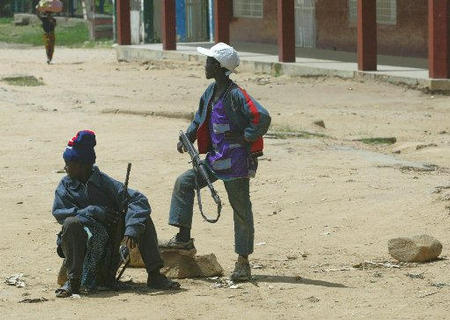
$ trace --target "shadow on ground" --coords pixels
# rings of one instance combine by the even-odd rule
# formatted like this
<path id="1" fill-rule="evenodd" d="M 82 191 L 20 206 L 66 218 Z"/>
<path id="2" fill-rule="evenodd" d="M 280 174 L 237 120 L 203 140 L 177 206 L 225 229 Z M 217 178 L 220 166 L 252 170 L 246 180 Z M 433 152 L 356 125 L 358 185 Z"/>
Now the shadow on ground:
<path id="1" fill-rule="evenodd" d="M 87 295 L 91 298 L 107 298 L 117 296 L 124 293 L 134 293 L 138 295 L 150 295 L 154 296 L 165 295 L 172 295 L 187 291 L 187 288 L 181 288 L 177 290 L 161 290 L 151 289 L 147 287 L 146 283 L 137 283 L 129 281 L 127 282 L 121 282 L 119 290 L 115 291 L 110 290 L 106 291 L 96 291 Z"/>
<path id="2" fill-rule="evenodd" d="M 349 288 L 345 284 L 331 282 L 320 280 L 309 279 L 297 276 L 289 276 L 267 275 L 254 275 L 251 281 L 257 283 L 261 282 L 272 283 L 281 283 L 298 284 L 309 285 L 329 287 L 342 288 Z"/>

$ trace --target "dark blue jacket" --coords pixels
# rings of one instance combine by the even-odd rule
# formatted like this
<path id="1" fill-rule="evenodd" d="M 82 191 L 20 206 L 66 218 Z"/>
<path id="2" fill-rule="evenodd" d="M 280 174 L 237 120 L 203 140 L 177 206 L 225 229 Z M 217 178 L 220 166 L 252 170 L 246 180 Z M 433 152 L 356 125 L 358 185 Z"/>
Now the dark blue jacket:
<path id="1" fill-rule="evenodd" d="M 55 198 L 52 211 L 53 215 L 60 224 L 63 224 L 65 219 L 69 217 L 77 216 L 84 225 L 88 226 L 96 221 L 102 223 L 108 210 L 121 211 L 123 205 L 126 201 L 126 192 L 122 183 L 101 172 L 95 165 L 92 174 L 86 184 L 84 184 L 67 176 L 62 179 L 55 192 Z M 137 238 L 144 232 L 146 222 L 151 212 L 151 208 L 147 199 L 144 195 L 129 188 L 128 193 L 130 197 L 125 218 L 125 235 Z"/>

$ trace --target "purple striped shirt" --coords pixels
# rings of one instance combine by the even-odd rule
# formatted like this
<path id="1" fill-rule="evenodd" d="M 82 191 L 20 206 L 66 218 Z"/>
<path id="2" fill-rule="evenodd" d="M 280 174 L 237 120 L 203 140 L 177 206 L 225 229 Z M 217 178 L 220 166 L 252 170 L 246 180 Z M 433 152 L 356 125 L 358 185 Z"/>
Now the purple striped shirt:
<path id="1" fill-rule="evenodd" d="M 234 131 L 234 128 L 226 115 L 222 98 L 213 105 L 209 122 L 209 130 L 212 146 L 212 150 L 208 152 L 206 159 L 209 165 L 220 179 L 226 180 L 236 178 L 248 177 L 248 166 L 247 162 L 248 154 L 246 146 L 239 144 L 235 144 L 225 141 L 225 132 Z"/>

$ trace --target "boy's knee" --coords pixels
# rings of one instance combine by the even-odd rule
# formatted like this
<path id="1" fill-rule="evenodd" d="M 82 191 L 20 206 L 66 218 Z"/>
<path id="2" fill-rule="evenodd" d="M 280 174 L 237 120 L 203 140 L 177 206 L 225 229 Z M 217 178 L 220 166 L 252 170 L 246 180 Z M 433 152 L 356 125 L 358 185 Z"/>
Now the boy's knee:
<path id="1" fill-rule="evenodd" d="M 66 231 L 79 230 L 83 229 L 83 226 L 79 219 L 76 217 L 69 217 L 65 219 L 63 225 L 63 230 Z"/>
<path id="2" fill-rule="evenodd" d="M 193 189 L 193 187 L 188 176 L 185 174 L 181 174 L 177 179 L 175 183 L 175 190 L 178 191 L 188 191 L 189 189 Z"/>

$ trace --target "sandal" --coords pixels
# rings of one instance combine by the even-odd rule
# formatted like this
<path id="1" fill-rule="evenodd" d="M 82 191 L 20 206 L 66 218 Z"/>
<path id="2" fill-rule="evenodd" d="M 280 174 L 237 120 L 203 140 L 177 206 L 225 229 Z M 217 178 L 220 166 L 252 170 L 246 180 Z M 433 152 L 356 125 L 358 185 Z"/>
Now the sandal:
<path id="1" fill-rule="evenodd" d="M 62 286 L 56 290 L 55 291 L 56 297 L 61 298 L 66 298 L 72 296 L 72 294 L 79 294 L 80 292 L 79 287 L 80 289 L 80 280 L 72 279 L 66 281 L 63 286 Z"/>
<path id="2" fill-rule="evenodd" d="M 159 274 L 150 278 L 150 276 L 147 282 L 147 286 L 151 289 L 166 290 L 178 290 L 180 289 L 180 285 L 178 282 L 174 281 L 171 280 L 164 275 L 163 274 Z"/>

